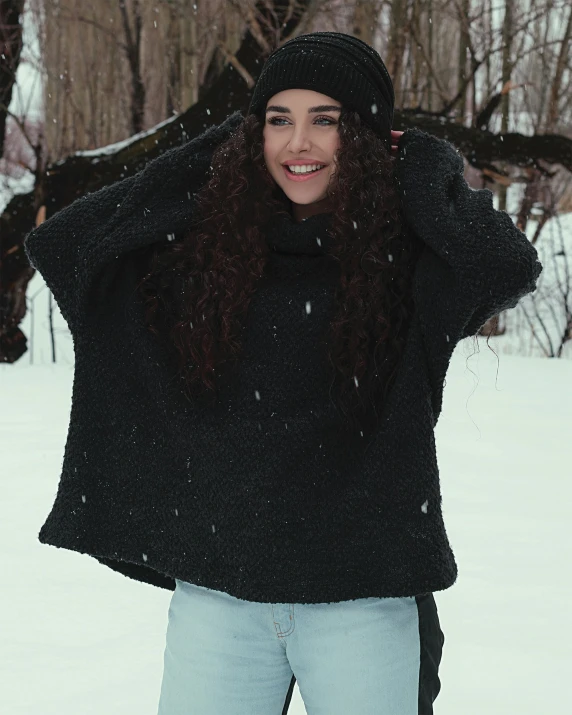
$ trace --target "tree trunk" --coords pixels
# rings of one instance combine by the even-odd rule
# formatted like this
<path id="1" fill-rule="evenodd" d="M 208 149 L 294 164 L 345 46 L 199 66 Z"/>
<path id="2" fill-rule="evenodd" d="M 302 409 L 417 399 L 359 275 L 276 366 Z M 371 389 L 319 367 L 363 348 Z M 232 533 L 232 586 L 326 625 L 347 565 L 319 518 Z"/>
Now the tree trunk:
<path id="1" fill-rule="evenodd" d="M 431 66 L 434 66 L 434 53 L 433 30 L 433 0 L 428 0 L 428 17 L 427 21 L 428 25 L 428 54 Z M 432 77 L 431 73 L 429 71 L 427 82 L 427 104 L 429 112 L 433 111 L 433 100 Z"/>
<path id="2" fill-rule="evenodd" d="M 465 84 L 467 79 L 467 65 L 468 63 L 467 54 L 469 47 L 469 36 L 468 26 L 469 20 L 470 0 L 462 0 L 461 5 L 461 15 L 459 19 L 459 42 L 458 65 L 457 88 L 459 92 Z M 462 94 L 459 101 L 459 109 L 458 120 L 460 124 L 465 124 L 466 102 L 466 89 Z"/>
<path id="3" fill-rule="evenodd" d="M 352 26 L 353 35 L 370 45 L 373 45 L 374 32 L 377 25 L 379 6 L 378 0 L 356 0 L 353 13 Z"/>
<path id="4" fill-rule="evenodd" d="M 514 0 L 505 0 L 505 12 L 502 31 L 503 46 L 502 61 L 502 75 L 501 80 L 504 88 L 511 79 L 512 68 L 511 57 L 513 22 L 513 4 Z M 507 133 L 509 126 L 510 92 L 506 91 L 501 98 L 501 134 Z M 499 192 L 499 209 L 506 211 L 507 187 L 501 184 Z"/>
<path id="5" fill-rule="evenodd" d="M 405 29 L 407 17 L 407 9 L 406 0 L 393 0 L 390 9 L 390 25 L 388 55 L 388 70 L 393 82 L 397 105 L 401 106 L 402 74 L 402 68 L 405 50 Z"/>
<path id="6" fill-rule="evenodd" d="M 548 44 L 548 37 L 552 22 L 553 0 L 547 0 L 546 13 L 544 20 L 544 32 L 541 43 L 541 23 L 539 22 L 537 27 L 533 28 L 533 36 L 537 44 L 542 48 L 542 52 L 538 52 L 536 60 L 540 65 L 539 71 L 534 78 L 538 84 L 538 105 L 535 128 L 541 128 L 545 111 L 547 84 L 545 79 L 549 74 L 549 69 L 548 65 L 549 59 L 545 50 Z"/>
<path id="7" fill-rule="evenodd" d="M 141 9 L 139 0 L 133 0 L 133 25 L 126 6 L 126 0 L 119 0 L 119 5 L 125 38 L 126 52 L 131 75 L 131 134 L 136 134 L 142 131 L 144 127 L 145 98 L 146 94 L 141 72 L 141 42 L 142 20 Z"/>
<path id="8" fill-rule="evenodd" d="M 422 94 L 422 89 L 420 88 L 422 73 L 422 68 L 424 64 L 420 43 L 414 40 L 410 44 L 410 50 L 409 54 L 410 62 L 410 70 L 411 84 L 409 102 L 409 108 L 414 109 L 421 106 Z M 414 37 L 421 38 L 421 22 L 422 0 L 414 0 L 411 12 L 411 24 L 414 29 Z"/>
<path id="9" fill-rule="evenodd" d="M 502 66 L 502 79 L 503 87 L 506 87 L 510 81 L 512 71 L 511 50 L 512 46 L 513 20 L 513 4 L 514 0 L 505 0 L 505 12 L 502 33 L 503 43 Z M 479 332 L 480 335 L 489 336 L 498 336 L 504 334 L 506 327 L 501 326 L 499 314 L 490 318 L 482 327 Z M 501 135 L 508 133 L 509 122 L 510 100 L 510 92 L 506 91 L 502 93 L 500 102 L 501 110 Z M 499 210 L 506 211 L 507 205 L 507 186 L 501 183 L 499 193 Z"/>
<path id="10" fill-rule="evenodd" d="M 561 44 L 552 85 L 546 127 L 546 132 L 553 132 L 557 125 L 559 118 L 559 101 L 564 70 L 567 64 L 571 37 L 572 33 L 572 7 L 570 7 L 567 24 L 564 32 L 564 36 Z"/>
<path id="11" fill-rule="evenodd" d="M 0 157 L 3 154 L 7 114 L 12 97 L 12 93 L 23 45 L 22 34 L 22 28 L 20 21 L 24 6 L 24 0 L 0 0 L 0 56 L 2 60 L 0 64 Z"/>

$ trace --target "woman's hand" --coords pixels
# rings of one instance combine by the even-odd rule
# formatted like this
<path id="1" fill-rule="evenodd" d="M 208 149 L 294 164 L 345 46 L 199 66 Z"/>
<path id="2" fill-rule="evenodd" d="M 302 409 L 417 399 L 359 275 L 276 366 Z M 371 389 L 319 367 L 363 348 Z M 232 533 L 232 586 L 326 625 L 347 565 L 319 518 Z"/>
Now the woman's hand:
<path id="1" fill-rule="evenodd" d="M 396 156 L 398 152 L 398 145 L 400 137 L 403 135 L 404 131 L 399 131 L 391 130 L 391 153 Z"/>

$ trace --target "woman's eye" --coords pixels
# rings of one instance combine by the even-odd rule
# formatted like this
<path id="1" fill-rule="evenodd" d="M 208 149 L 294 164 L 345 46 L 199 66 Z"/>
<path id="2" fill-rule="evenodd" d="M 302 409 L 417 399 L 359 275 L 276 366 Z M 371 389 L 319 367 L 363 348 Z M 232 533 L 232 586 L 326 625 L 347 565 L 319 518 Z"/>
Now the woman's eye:
<path id="1" fill-rule="evenodd" d="M 329 117 L 317 117 L 314 121 L 314 123 L 321 123 L 326 126 L 336 124 L 336 120 Z M 280 122 L 287 122 L 286 118 L 276 117 L 271 117 L 268 121 L 269 124 L 277 126 L 285 126 Z"/>

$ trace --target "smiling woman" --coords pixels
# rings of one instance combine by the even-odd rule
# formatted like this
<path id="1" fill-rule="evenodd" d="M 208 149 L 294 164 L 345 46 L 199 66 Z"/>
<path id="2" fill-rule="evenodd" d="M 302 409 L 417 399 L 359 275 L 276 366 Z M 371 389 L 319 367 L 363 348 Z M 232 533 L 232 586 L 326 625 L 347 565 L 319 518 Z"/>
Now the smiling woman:
<path id="1" fill-rule="evenodd" d="M 345 511 L 344 485 L 360 483 L 368 468 L 358 466 L 364 447 L 375 435 L 395 383 L 413 313 L 412 278 L 423 244 L 403 221 L 391 150 L 392 90 L 380 59 L 359 40 L 320 32 L 285 45 L 263 69 L 244 122 L 212 152 L 210 176 L 196 196 L 197 218 L 177 243 L 156 246 L 141 284 L 148 326 L 175 348 L 190 403 L 201 405 L 209 389 L 223 406 L 220 438 L 226 446 L 251 439 L 253 429 L 256 447 L 248 468 L 278 490 L 280 505 L 292 489 L 307 506 L 297 509 L 294 521 L 306 534 L 303 551 L 291 536 L 282 542 L 296 571 L 292 581 L 305 591 L 316 576 L 302 577 L 298 568 L 320 524 L 312 509 L 327 512 L 344 534 L 353 532 L 360 518 L 353 510 L 349 522 L 333 513 Z M 360 593 L 377 597 L 345 603 L 340 610 L 324 607 L 322 627 L 315 608 L 305 621 L 301 595 L 267 599 L 296 602 L 299 656 L 290 644 L 291 663 L 270 665 L 284 677 L 299 661 L 300 687 L 308 713 L 376 712 L 382 700 L 391 712 L 413 715 L 421 698 L 425 715 L 439 686 L 436 669 L 442 644 L 434 600 L 427 587 L 409 587 L 409 594 L 392 603 L 378 586 Z M 196 609 L 218 603 L 227 620 L 237 603 L 209 589 L 193 588 L 193 579 L 177 580 L 172 624 L 168 632 L 160 715 L 183 711 L 186 704 L 206 707 L 192 696 L 198 666 L 181 670 L 181 663 L 194 662 L 199 620 Z M 244 672 L 240 677 L 247 692 L 221 695 L 220 712 L 234 712 L 229 703 L 244 701 L 244 712 L 277 713 L 271 704 L 282 687 L 266 688 L 257 679 L 256 654 L 244 660 L 250 631 L 242 630 L 236 655 L 251 665 L 256 688 Z M 311 640 L 329 620 L 341 618 L 345 610 L 354 630 L 368 633 L 369 652 L 361 636 L 352 652 L 349 640 L 333 640 L 330 663 L 304 655 L 328 648 L 324 639 Z M 305 72 L 316 78 L 315 67 L 303 67 L 284 81 L 281 52 L 295 63 L 310 56 L 293 50 L 316 41 L 325 52 L 328 82 L 306 81 Z M 367 74 L 356 75 L 344 58 L 338 65 L 325 49 L 331 41 L 352 47 Z M 357 669 L 344 684 L 344 691 L 320 688 L 321 678 L 349 672 L 352 663 Z M 248 500 L 250 476 L 238 498 L 242 478 L 226 491 L 234 502 Z M 248 507 L 256 526 L 272 501 L 256 508 L 257 498 Z M 380 675 L 388 652 L 398 652 L 396 667 Z M 217 642 L 216 629 L 203 629 L 199 635 L 211 645 Z M 252 604 L 246 623 L 255 622 L 264 612 Z M 368 684 L 362 676 L 373 666 L 380 676 Z M 253 423 L 248 391 L 251 386 L 257 405 Z M 292 523 L 290 515 L 278 506 L 280 524 Z M 274 610 L 274 626 L 283 627 L 279 609 Z M 294 629 L 294 612 L 287 614 L 286 628 Z M 363 578 L 350 575 L 351 591 Z M 271 537 L 265 528 L 259 535 L 263 544 Z M 268 71 L 276 68 L 278 56 L 277 82 Z M 232 467 L 221 469 L 231 480 Z M 314 602 L 333 600 L 324 594 Z M 383 444 L 395 442 L 385 434 Z"/>
<path id="2" fill-rule="evenodd" d="M 169 614 L 159 715 L 278 715 L 285 713 L 296 678 L 308 714 L 431 715 L 440 687 L 438 671 L 444 641 L 433 593 L 451 587 L 458 570 L 444 525 L 434 429 L 440 413 L 445 375 L 455 344 L 534 288 L 541 268 L 536 251 L 506 213 L 493 209 L 490 191 L 471 191 L 463 178 L 463 161 L 453 145 L 419 131 L 392 132 L 394 93 L 385 65 L 373 48 L 348 35 L 326 32 L 300 36 L 285 43 L 265 61 L 245 117 L 238 112 L 197 138 L 158 157 L 140 173 L 84 197 L 38 226 L 24 242 L 31 264 L 41 271 L 72 330 L 76 355 L 72 411 L 61 479 L 55 504 L 40 532 L 40 542 L 87 553 L 127 576 L 174 591 Z M 391 140 L 399 138 L 399 151 L 394 157 Z"/>
<path id="3" fill-rule="evenodd" d="M 292 203 L 292 214 L 297 221 L 332 209 L 331 199 L 328 195 L 332 177 L 336 168 L 336 156 L 340 143 L 338 127 L 342 105 L 330 97 L 311 90 L 299 89 L 289 89 L 276 94 L 270 99 L 266 108 L 266 119 L 263 132 L 264 144 L 264 157 L 268 171 Z"/>

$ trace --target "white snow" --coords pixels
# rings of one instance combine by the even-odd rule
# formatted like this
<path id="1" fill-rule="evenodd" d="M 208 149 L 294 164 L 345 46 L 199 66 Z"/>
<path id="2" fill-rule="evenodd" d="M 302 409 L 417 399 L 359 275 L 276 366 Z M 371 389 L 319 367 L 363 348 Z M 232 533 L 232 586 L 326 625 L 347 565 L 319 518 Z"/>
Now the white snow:
<path id="1" fill-rule="evenodd" d="M 25 194 L 30 192 L 34 189 L 35 181 L 35 176 L 29 171 L 25 171 L 21 176 L 13 177 L 7 174 L 0 174 L 0 214 L 3 213 L 8 204 L 15 195 Z"/>
<path id="2" fill-rule="evenodd" d="M 496 356 L 481 343 L 481 352 L 466 360 L 473 351 L 471 340 L 458 345 L 448 374 L 443 411 L 436 432 L 446 527 L 461 571 L 456 585 L 435 595 L 445 642 L 440 671 L 442 689 L 435 706 L 439 715 L 539 715 L 564 715 L 569 711 L 568 692 L 572 631 L 567 595 L 572 582 L 571 564 L 570 506 L 572 495 L 569 442 L 572 409 L 565 397 L 572 383 L 572 361 L 501 355 L 498 373 Z M 162 673 L 164 641 L 171 592 L 135 582 L 106 568 L 90 557 L 40 544 L 36 536 L 53 502 L 59 477 L 69 416 L 73 370 L 72 364 L 34 364 L 24 360 L 14 366 L 0 365 L 0 453 L 2 457 L 3 497 L 0 503 L 0 657 L 2 711 L 14 715 L 128 715 L 156 715 Z M 303 715 L 305 711 L 296 685 L 289 715 Z"/>
<path id="3" fill-rule="evenodd" d="M 172 116 L 150 128 L 133 135 L 124 140 L 119 141 L 108 145 L 91 150 L 83 150 L 75 152 L 72 156 L 79 156 L 90 157 L 94 159 L 93 164 L 97 163 L 97 160 L 103 157 L 115 154 L 131 145 L 135 142 L 148 136 L 161 128 L 178 120 L 178 116 Z M 67 158 L 56 163 L 56 165 L 61 164 L 69 159 Z"/>

